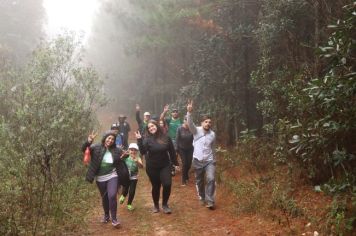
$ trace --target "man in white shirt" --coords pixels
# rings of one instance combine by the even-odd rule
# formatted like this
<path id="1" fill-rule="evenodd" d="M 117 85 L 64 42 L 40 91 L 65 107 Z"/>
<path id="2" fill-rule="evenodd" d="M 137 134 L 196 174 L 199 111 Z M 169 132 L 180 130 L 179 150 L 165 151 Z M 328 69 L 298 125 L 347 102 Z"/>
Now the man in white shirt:
<path id="1" fill-rule="evenodd" d="M 193 141 L 194 150 L 193 155 L 193 166 L 195 170 L 196 184 L 200 200 L 204 204 L 206 204 L 206 207 L 212 210 L 215 208 L 215 171 L 216 167 L 215 150 L 215 141 L 216 139 L 215 132 L 211 130 L 212 122 L 211 118 L 205 114 L 201 120 L 201 126 L 197 127 L 194 125 L 192 117 L 193 106 L 193 102 L 189 101 L 187 107 L 187 120 L 189 129 L 193 135 L 194 138 Z M 204 182 L 204 176 L 206 179 Z"/>

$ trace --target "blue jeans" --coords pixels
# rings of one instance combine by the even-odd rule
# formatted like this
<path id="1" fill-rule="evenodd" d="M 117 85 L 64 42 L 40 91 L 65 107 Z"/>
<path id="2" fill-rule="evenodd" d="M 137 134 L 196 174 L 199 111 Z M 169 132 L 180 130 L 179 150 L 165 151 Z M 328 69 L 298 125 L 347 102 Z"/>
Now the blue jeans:
<path id="1" fill-rule="evenodd" d="M 193 166 L 195 170 L 195 174 L 197 190 L 200 197 L 200 198 L 208 203 L 214 204 L 215 202 L 215 179 L 216 161 L 200 161 L 195 158 L 193 160 Z"/>

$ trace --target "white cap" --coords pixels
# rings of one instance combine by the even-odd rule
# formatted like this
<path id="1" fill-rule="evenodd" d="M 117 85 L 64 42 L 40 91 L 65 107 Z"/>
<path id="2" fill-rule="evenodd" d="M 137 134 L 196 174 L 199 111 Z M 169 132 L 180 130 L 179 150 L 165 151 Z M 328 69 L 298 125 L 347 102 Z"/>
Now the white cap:
<path id="1" fill-rule="evenodd" d="M 144 112 L 144 116 L 150 116 L 150 113 L 148 112 Z"/>
<path id="2" fill-rule="evenodd" d="M 129 148 L 130 149 L 134 149 L 139 150 L 139 148 L 137 144 L 135 143 L 130 143 Z"/>

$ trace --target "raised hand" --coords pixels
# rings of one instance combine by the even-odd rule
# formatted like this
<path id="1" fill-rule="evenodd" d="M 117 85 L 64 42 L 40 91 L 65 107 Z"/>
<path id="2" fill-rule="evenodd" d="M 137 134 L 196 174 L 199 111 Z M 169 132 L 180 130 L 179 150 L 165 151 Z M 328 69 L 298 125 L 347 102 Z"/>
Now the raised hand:
<path id="1" fill-rule="evenodd" d="M 140 107 L 139 104 L 136 104 L 136 111 L 140 111 Z"/>
<path id="2" fill-rule="evenodd" d="M 164 107 L 163 111 L 164 113 L 168 112 L 169 108 L 169 105 L 167 103 Z"/>
<path id="3" fill-rule="evenodd" d="M 139 131 L 136 131 L 135 133 L 136 139 L 141 139 L 142 137 Z"/>
<path id="4" fill-rule="evenodd" d="M 193 110 L 193 100 L 188 100 L 187 108 L 187 112 L 192 112 Z"/>
<path id="5" fill-rule="evenodd" d="M 94 129 L 91 133 L 92 134 L 89 134 L 88 138 L 88 142 L 91 143 L 93 142 L 95 138 L 98 134 L 95 132 L 94 133 Z"/>

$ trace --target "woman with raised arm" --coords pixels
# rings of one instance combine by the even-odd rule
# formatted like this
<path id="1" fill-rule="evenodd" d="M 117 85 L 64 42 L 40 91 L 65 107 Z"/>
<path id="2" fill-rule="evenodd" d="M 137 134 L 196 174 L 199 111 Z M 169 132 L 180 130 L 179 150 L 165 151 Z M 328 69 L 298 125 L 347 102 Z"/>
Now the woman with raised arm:
<path id="1" fill-rule="evenodd" d="M 154 205 L 153 212 L 157 214 L 160 210 L 159 205 L 160 191 L 162 185 L 162 208 L 164 213 L 168 214 L 173 213 L 168 204 L 168 201 L 171 193 L 172 179 L 170 165 L 170 159 L 178 170 L 178 164 L 174 147 L 171 139 L 168 135 L 164 134 L 159 126 L 156 121 L 150 120 L 147 124 L 147 126 L 144 131 L 144 139 L 140 132 L 135 132 L 137 141 L 141 154 L 146 156 L 146 172 L 148 176 L 152 186 L 152 197 Z"/>
<path id="2" fill-rule="evenodd" d="M 120 148 L 116 147 L 115 142 L 116 134 L 111 130 L 105 133 L 102 138 L 101 143 L 92 144 L 97 134 L 93 133 L 89 135 L 87 140 L 83 145 L 82 150 L 84 151 L 88 146 L 90 150 L 91 159 L 86 176 L 86 180 L 91 183 L 95 180 L 101 196 L 104 213 L 104 218 L 100 221 L 103 223 L 107 223 L 111 220 L 113 227 L 120 227 L 120 222 L 117 217 L 117 193 L 119 184 L 123 185 L 127 185 L 129 181 L 129 176 L 127 168 L 125 164 L 121 159 L 123 152 Z"/>

